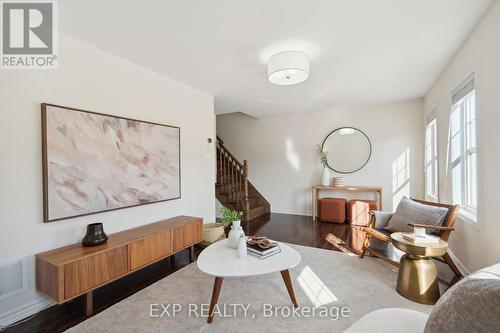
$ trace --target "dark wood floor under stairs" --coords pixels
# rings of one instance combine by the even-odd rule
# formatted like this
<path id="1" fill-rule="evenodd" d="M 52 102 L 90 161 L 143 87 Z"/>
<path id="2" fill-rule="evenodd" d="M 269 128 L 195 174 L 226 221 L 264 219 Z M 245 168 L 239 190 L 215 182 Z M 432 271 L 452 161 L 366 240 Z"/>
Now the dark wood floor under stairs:
<path id="1" fill-rule="evenodd" d="M 357 238 L 352 236 L 351 226 L 342 224 L 322 223 L 312 223 L 312 217 L 282 214 L 266 214 L 248 223 L 244 223 L 244 227 L 248 235 L 264 235 L 276 240 L 296 244 L 334 250 L 338 250 L 338 246 L 334 245 L 338 239 L 343 240 L 349 247 L 353 240 L 355 244 Z M 96 290 L 94 294 L 94 313 L 96 314 L 132 295 L 138 291 L 160 280 L 181 268 L 189 264 L 189 254 L 187 250 L 175 255 L 174 261 L 170 258 L 163 260 Z M 66 304 L 53 306 L 43 311 L 28 321 L 6 330 L 10 333 L 32 333 L 39 332 L 54 333 L 61 332 L 87 319 L 84 313 L 84 298 L 80 297 Z"/>

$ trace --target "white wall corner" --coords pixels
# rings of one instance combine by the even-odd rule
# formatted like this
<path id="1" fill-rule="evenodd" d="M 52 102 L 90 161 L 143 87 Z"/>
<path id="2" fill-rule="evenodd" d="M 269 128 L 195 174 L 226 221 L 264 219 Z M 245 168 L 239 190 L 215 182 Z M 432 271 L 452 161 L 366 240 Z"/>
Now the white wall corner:
<path id="1" fill-rule="evenodd" d="M 223 206 L 217 198 L 215 201 L 215 216 L 216 218 L 220 218 L 222 217 L 220 213 L 220 208 Z"/>

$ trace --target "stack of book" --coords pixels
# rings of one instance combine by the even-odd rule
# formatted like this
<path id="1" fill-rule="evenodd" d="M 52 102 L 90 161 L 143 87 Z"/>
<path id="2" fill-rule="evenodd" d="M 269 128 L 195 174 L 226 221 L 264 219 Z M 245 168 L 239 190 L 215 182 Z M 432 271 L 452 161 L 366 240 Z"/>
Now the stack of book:
<path id="1" fill-rule="evenodd" d="M 344 177 L 332 177 L 332 180 L 331 185 L 334 186 L 344 186 Z"/>
<path id="2" fill-rule="evenodd" d="M 418 244 L 434 244 L 439 242 L 439 238 L 431 235 L 417 236 L 413 233 L 404 233 L 403 236 L 404 239 L 413 243 Z"/>
<path id="3" fill-rule="evenodd" d="M 275 242 L 272 242 L 271 246 L 265 249 L 263 249 L 257 245 L 247 244 L 247 251 L 248 253 L 261 259 L 265 259 L 270 257 L 281 252 L 281 250 L 279 244 Z"/>

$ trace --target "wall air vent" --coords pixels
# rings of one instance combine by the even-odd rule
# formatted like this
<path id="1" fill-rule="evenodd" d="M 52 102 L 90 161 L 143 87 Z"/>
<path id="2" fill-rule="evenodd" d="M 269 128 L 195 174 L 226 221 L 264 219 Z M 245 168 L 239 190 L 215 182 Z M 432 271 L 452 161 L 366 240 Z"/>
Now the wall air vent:
<path id="1" fill-rule="evenodd" d="M 16 258 L 10 259 L 0 260 L 0 300 L 9 297 L 25 290 L 26 290 L 26 260 L 22 258 Z"/>

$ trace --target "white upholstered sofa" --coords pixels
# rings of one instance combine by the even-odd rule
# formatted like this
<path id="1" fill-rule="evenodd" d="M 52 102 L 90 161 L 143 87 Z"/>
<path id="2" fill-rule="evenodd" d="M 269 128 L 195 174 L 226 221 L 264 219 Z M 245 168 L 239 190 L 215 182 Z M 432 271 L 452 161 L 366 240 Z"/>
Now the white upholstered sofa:
<path id="1" fill-rule="evenodd" d="M 500 332 L 500 263 L 480 270 L 466 277 L 444 293 L 429 315 L 413 310 L 397 308 L 387 308 L 376 310 L 363 316 L 343 333 L 380 333 L 384 332 L 399 333 L 445 333 L 449 332 L 456 333 L 479 333 L 484 332 L 491 333 Z"/>

